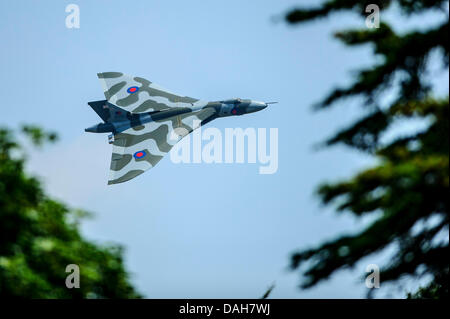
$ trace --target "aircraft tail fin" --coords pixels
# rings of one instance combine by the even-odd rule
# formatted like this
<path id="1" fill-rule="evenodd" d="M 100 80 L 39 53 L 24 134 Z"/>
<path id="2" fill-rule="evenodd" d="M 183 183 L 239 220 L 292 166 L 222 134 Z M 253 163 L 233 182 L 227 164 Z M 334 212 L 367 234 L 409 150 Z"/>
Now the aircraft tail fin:
<path id="1" fill-rule="evenodd" d="M 106 100 L 99 100 L 101 101 L 96 101 L 88 102 L 88 104 L 99 116 L 105 123 L 112 122 L 110 121 L 118 119 L 122 118 L 126 118 L 127 116 L 130 112 L 127 111 L 115 105 L 110 103 Z"/>

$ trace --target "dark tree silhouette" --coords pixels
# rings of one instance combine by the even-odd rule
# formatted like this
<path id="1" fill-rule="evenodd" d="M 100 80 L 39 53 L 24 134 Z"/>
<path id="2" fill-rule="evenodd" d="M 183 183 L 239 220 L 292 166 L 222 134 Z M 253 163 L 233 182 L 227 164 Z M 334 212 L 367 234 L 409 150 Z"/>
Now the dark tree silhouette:
<path id="1" fill-rule="evenodd" d="M 100 246 L 83 239 L 78 229 L 79 219 L 87 214 L 83 211 L 70 209 L 62 203 L 52 199 L 44 193 L 38 181 L 24 171 L 25 156 L 23 147 L 19 145 L 11 130 L 0 127 L 0 297 L 53 298 L 134 298 L 139 296 L 128 281 L 128 275 L 123 266 L 121 246 Z M 53 142 L 56 138 L 56 134 L 45 132 L 34 126 L 25 126 L 22 131 L 38 146 L 49 140 Z M 80 288 L 68 289 L 65 284 L 66 277 L 71 273 L 65 273 L 68 264 L 77 264 L 80 270 Z"/>
<path id="2" fill-rule="evenodd" d="M 409 296 L 421 298 L 436 298 L 448 296 L 449 251 L 448 246 L 449 213 L 448 209 L 449 163 L 449 96 L 436 97 L 426 75 L 429 68 L 431 54 L 435 53 L 441 61 L 443 70 L 448 70 L 448 0 L 387 0 L 383 1 L 329 0 L 315 8 L 291 10 L 286 16 L 287 22 L 293 24 L 303 23 L 344 11 L 354 11 L 366 20 L 365 6 L 371 3 L 378 4 L 383 19 L 383 13 L 395 4 L 405 18 L 430 12 L 436 12 L 436 23 L 427 29 L 414 30 L 401 34 L 397 33 L 388 24 L 381 22 L 379 28 L 367 28 L 337 32 L 334 36 L 348 46 L 371 45 L 378 62 L 371 67 L 359 71 L 353 84 L 348 87 L 335 89 L 317 105 L 317 109 L 325 109 L 348 98 L 362 98 L 364 116 L 349 127 L 338 132 L 325 143 L 330 146 L 340 143 L 373 155 L 379 165 L 363 171 L 348 180 L 333 184 L 324 184 L 317 190 L 324 204 L 334 204 L 339 212 L 347 212 L 357 216 L 374 216 L 374 221 L 357 235 L 346 235 L 312 248 L 295 253 L 292 258 L 292 268 L 301 270 L 304 280 L 300 287 L 308 288 L 327 278 L 338 270 L 354 266 L 361 258 L 380 251 L 392 244 L 397 248 L 391 259 L 381 269 L 382 282 L 397 282 L 401 277 L 430 275 L 433 279 L 428 286 Z M 386 142 L 379 140 L 386 131 L 397 127 L 398 123 L 411 117 L 429 122 L 427 128 L 405 136 L 398 135 Z M 397 95 L 389 104 L 383 96 L 388 93 Z"/>

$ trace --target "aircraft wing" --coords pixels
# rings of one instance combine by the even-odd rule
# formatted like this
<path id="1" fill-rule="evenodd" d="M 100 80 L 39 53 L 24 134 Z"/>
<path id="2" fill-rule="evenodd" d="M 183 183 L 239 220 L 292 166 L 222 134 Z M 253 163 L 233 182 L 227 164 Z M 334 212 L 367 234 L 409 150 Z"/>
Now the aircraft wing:
<path id="1" fill-rule="evenodd" d="M 141 174 L 156 165 L 170 150 L 177 142 L 194 130 L 204 124 L 216 118 L 216 111 L 212 108 L 208 107 L 197 111 L 174 116 L 161 120 L 130 128 L 114 136 L 113 150 L 110 168 L 110 174 L 108 184 L 115 184 L 127 181 Z"/>
<path id="2" fill-rule="evenodd" d="M 139 113 L 166 110 L 175 107 L 186 107 L 186 103 L 192 104 L 200 100 L 189 97 L 177 95 L 143 78 L 130 76 L 119 72 L 106 72 L 97 74 L 103 88 L 105 97 L 109 102 L 118 106 L 132 113 Z"/>

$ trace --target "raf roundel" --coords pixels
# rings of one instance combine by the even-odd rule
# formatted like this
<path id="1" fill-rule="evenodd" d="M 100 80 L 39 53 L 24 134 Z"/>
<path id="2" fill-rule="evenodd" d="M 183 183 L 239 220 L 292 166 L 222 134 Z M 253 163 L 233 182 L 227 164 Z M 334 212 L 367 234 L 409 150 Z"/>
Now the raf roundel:
<path id="1" fill-rule="evenodd" d="M 132 86 L 128 88 L 127 91 L 130 95 L 131 94 L 135 93 L 139 91 L 139 87 L 135 86 Z"/>
<path id="2" fill-rule="evenodd" d="M 145 157 L 146 153 L 143 149 L 142 151 L 138 151 L 133 155 L 135 159 L 139 159 Z"/>

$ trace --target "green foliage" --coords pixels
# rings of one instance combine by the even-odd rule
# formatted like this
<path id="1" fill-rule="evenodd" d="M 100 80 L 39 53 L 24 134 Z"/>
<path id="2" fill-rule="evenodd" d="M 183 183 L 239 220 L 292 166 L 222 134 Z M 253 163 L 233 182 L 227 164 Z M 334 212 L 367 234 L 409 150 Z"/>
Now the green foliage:
<path id="1" fill-rule="evenodd" d="M 396 250 L 391 259 L 381 270 L 382 282 L 395 282 L 405 276 L 418 276 L 431 275 L 432 281 L 414 294 L 408 294 L 409 298 L 440 298 L 448 296 L 448 249 L 449 211 L 448 203 L 449 169 L 449 97 L 433 97 L 432 86 L 425 80 L 431 53 L 437 52 L 442 62 L 442 67 L 448 70 L 449 59 L 448 46 L 448 12 L 441 24 L 422 31 L 413 31 L 398 35 L 387 23 L 382 23 L 378 29 L 361 29 L 338 32 L 334 35 L 348 46 L 371 44 L 379 62 L 371 67 L 359 71 L 353 84 L 348 87 L 333 90 L 316 108 L 324 109 L 347 98 L 362 97 L 365 115 L 349 127 L 338 132 L 326 142 L 328 146 L 340 143 L 373 155 L 377 160 L 377 166 L 363 171 L 346 181 L 319 186 L 318 193 L 324 204 L 334 204 L 339 212 L 348 212 L 356 216 L 373 215 L 373 222 L 356 235 L 346 235 L 313 248 L 295 253 L 292 258 L 292 268 L 297 269 L 304 265 L 302 288 L 308 288 L 327 278 L 338 270 L 353 266 L 364 257 L 382 250 L 394 243 Z M 295 9 L 286 15 L 287 23 L 302 23 L 340 11 L 356 11 L 364 17 L 367 3 L 353 0 L 331 0 L 314 9 Z M 392 1 L 386 0 L 377 3 L 382 11 L 395 3 L 406 15 L 419 14 L 448 6 L 448 0 L 404 0 Z M 382 143 L 379 138 L 403 121 L 413 118 L 428 123 L 426 129 L 402 136 L 398 135 Z M 395 98 L 386 106 L 381 106 L 387 93 L 392 94 L 394 88 L 398 89 Z"/>
<path id="2" fill-rule="evenodd" d="M 407 298 L 410 299 L 438 299 L 444 296 L 448 296 L 448 290 L 446 291 L 448 284 L 448 274 L 447 276 L 437 277 L 434 281 L 430 283 L 425 287 L 419 288 L 417 292 L 413 293 L 408 293 Z"/>
<path id="3" fill-rule="evenodd" d="M 54 142 L 57 140 L 57 134 L 53 132 L 47 132 L 43 131 L 40 127 L 33 125 L 24 125 L 22 128 L 22 132 L 28 136 L 32 141 L 35 145 L 40 146 L 45 142 L 47 141 Z"/>
<path id="4" fill-rule="evenodd" d="M 128 281 L 128 275 L 124 269 L 121 248 L 117 246 L 99 246 L 82 238 L 78 229 L 78 221 L 88 213 L 77 210 L 71 210 L 63 204 L 50 198 L 45 194 L 37 180 L 24 172 L 24 158 L 16 155 L 22 150 L 10 130 L 3 128 L 0 132 L 0 297 L 51 298 L 130 298 L 139 297 Z M 40 145 L 48 140 L 56 140 L 56 134 L 45 132 L 35 126 L 25 126 L 22 131 L 36 144 Z M 66 289 L 65 280 L 68 275 L 65 271 L 68 264 L 77 264 L 80 268 L 80 288 Z"/>

